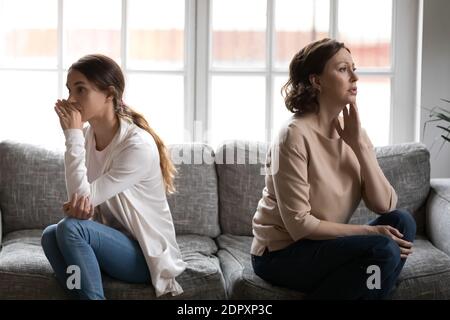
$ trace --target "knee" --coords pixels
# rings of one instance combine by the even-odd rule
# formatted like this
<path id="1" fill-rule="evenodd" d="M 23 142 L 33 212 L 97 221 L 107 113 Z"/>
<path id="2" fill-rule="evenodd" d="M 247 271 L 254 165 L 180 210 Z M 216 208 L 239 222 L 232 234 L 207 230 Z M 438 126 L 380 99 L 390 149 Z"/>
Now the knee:
<path id="1" fill-rule="evenodd" d="M 68 217 L 66 217 L 57 223 L 56 228 L 56 238 L 59 240 L 68 238 L 73 236 L 79 234 L 80 226 L 80 222 L 81 220 L 74 218 Z"/>
<path id="2" fill-rule="evenodd" d="M 374 236 L 374 244 L 372 247 L 372 258 L 374 258 L 379 266 L 383 269 L 387 271 L 394 270 L 399 263 L 400 263 L 401 255 L 400 249 L 397 243 L 393 240 L 386 236 L 382 235 Z"/>
<path id="3" fill-rule="evenodd" d="M 416 224 L 415 220 L 411 214 L 406 210 L 396 210 L 391 213 L 396 217 L 397 221 L 397 227 L 404 235 L 407 241 L 413 241 L 416 233 Z"/>
<path id="4" fill-rule="evenodd" d="M 46 227 L 43 232 L 41 238 L 41 245 L 44 249 L 56 242 L 56 229 L 57 225 L 55 224 L 54 224 Z"/>

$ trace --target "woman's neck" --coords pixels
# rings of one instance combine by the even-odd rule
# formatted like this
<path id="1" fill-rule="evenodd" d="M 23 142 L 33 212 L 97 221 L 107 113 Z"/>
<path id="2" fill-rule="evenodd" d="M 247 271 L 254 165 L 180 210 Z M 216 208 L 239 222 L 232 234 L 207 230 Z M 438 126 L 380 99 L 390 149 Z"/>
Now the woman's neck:
<path id="1" fill-rule="evenodd" d="M 334 105 L 326 105 L 325 103 L 321 103 L 319 108 L 319 112 L 317 114 L 313 113 L 313 120 L 314 124 L 321 133 L 330 138 L 338 138 L 339 136 L 335 128 L 335 120 L 339 115 L 342 110 L 343 109 Z"/>
<path id="2" fill-rule="evenodd" d="M 120 122 L 117 115 L 113 113 L 104 116 L 104 117 L 97 119 L 93 119 L 89 121 L 90 124 L 94 132 L 94 136 L 96 144 L 96 150 L 100 151 L 107 147 L 114 137 L 118 130 L 120 126 Z"/>

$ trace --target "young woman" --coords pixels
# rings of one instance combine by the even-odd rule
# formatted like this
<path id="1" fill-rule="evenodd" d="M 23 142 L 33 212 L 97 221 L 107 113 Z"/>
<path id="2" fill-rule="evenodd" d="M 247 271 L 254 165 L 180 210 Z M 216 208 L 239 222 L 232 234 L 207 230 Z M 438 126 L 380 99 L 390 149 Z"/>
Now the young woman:
<path id="1" fill-rule="evenodd" d="M 184 271 L 186 264 L 182 259 L 176 240 L 172 218 L 165 194 L 174 190 L 173 181 L 175 170 L 162 141 L 143 117 L 124 104 L 122 98 L 125 86 L 124 76 L 119 66 L 111 59 L 102 55 L 88 55 L 75 62 L 70 68 L 67 76 L 68 100 L 58 100 L 54 106 L 65 136 L 65 174 L 68 197 L 70 201 L 64 204 L 63 208 L 67 216 L 57 224 L 51 225 L 43 231 L 42 246 L 59 282 L 67 289 L 68 277 L 74 272 L 73 265 L 80 271 L 80 287 L 70 291 L 82 299 L 104 299 L 101 271 L 118 280 L 133 283 L 153 283 L 157 297 L 169 293 L 176 296 L 184 291 L 174 278 Z M 90 124 L 83 129 L 85 121 Z"/>
<path id="2" fill-rule="evenodd" d="M 297 53 L 290 64 L 288 81 L 283 88 L 286 106 L 294 114 L 280 131 L 268 153 L 266 183 L 262 196 L 253 219 L 254 238 L 251 249 L 253 267 L 256 274 L 273 284 L 296 289 L 305 293 L 308 299 L 380 299 L 389 297 L 407 257 L 411 252 L 416 228 L 414 220 L 407 211 L 396 210 L 397 194 L 379 167 L 370 139 L 361 127 L 356 101 L 358 79 L 350 50 L 336 40 L 324 39 L 310 44 Z M 353 225 L 347 224 L 362 197 L 368 208 L 381 215 L 368 225 Z"/>

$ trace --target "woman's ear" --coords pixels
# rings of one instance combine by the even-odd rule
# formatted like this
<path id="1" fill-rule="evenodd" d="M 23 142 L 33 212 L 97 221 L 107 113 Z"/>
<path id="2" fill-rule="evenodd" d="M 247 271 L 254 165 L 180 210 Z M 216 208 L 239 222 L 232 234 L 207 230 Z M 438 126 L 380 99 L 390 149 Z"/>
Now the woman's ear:
<path id="1" fill-rule="evenodd" d="M 321 88 L 320 80 L 320 78 L 319 76 L 315 74 L 311 74 L 310 76 L 309 74 L 309 80 L 313 88 L 317 89 L 319 92 Z"/>
<path id="2" fill-rule="evenodd" d="M 108 101 L 112 101 L 115 97 L 116 95 L 116 91 L 114 87 L 115 86 L 109 86 L 107 90 L 107 97 L 106 97 Z"/>

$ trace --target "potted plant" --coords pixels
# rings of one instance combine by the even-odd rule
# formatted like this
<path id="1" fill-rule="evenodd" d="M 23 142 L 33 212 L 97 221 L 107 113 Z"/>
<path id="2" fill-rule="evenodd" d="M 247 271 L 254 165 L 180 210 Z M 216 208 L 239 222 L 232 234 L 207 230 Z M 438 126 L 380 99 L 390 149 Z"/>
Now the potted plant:
<path id="1" fill-rule="evenodd" d="M 450 111 L 444 108 L 437 106 L 431 109 L 423 108 L 429 111 L 429 117 L 430 119 L 424 122 L 423 130 L 423 134 L 422 141 L 425 134 L 426 127 L 429 122 L 435 122 L 439 121 L 442 125 L 437 125 L 436 127 L 444 131 L 440 136 L 443 140 L 441 146 L 439 150 L 439 153 L 445 143 L 446 142 L 450 142 Z M 439 99 L 445 102 L 450 104 L 450 100 L 444 99 Z M 432 149 L 435 142 L 438 137 L 437 136 L 434 140 L 430 149 Z"/>

